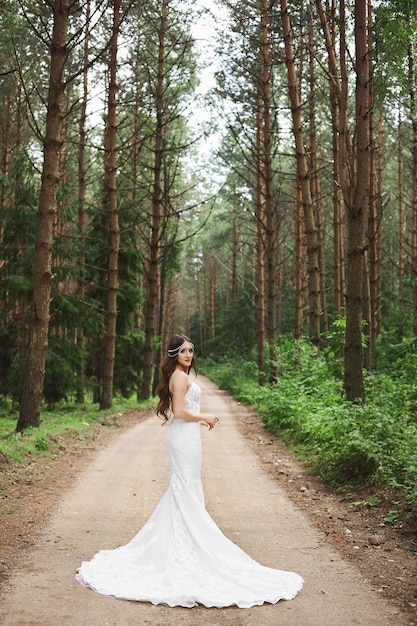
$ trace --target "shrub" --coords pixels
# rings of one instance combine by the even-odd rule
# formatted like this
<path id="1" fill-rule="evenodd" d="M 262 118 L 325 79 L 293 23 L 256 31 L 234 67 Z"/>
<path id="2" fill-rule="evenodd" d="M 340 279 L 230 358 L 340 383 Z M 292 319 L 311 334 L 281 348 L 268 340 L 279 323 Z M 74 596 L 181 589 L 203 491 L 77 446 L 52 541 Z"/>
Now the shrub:
<path id="1" fill-rule="evenodd" d="M 232 392 L 237 399 L 246 401 L 255 407 L 261 416 L 267 429 L 293 446 L 309 466 L 325 480 L 339 485 L 351 480 L 381 483 L 400 489 L 417 516 L 417 464 L 414 445 L 417 440 L 417 387 L 411 372 L 416 361 L 414 354 L 405 349 L 405 355 L 409 362 L 402 374 L 400 367 L 394 367 L 392 373 L 385 371 L 365 375 L 366 389 L 366 402 L 363 406 L 345 401 L 342 378 L 336 373 L 340 370 L 328 350 L 322 357 L 308 341 L 283 338 L 273 350 L 278 378 L 275 383 L 261 387 L 257 383 L 256 363 L 234 359 L 231 364 L 223 361 L 221 365 L 205 364 L 206 372 L 219 386 Z"/>

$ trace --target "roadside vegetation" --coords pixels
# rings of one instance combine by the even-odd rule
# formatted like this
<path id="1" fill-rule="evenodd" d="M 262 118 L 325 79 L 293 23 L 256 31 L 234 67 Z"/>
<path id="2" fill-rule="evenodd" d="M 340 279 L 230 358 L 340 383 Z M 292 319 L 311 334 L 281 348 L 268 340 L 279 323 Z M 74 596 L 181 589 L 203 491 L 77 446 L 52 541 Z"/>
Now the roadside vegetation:
<path id="1" fill-rule="evenodd" d="M 320 353 L 306 340 L 281 339 L 269 356 L 269 384 L 259 386 L 255 354 L 246 359 L 230 355 L 217 362 L 206 358 L 199 368 L 221 388 L 230 391 L 236 399 L 253 406 L 261 416 L 266 428 L 291 447 L 310 470 L 327 482 L 337 486 L 353 499 L 357 498 L 363 486 L 374 487 L 374 496 L 367 502 L 358 502 L 358 505 L 372 506 L 388 499 L 392 507 L 386 521 L 391 522 L 401 516 L 405 521 L 417 516 L 417 400 L 417 358 L 415 338 L 395 344 L 388 335 L 381 335 L 375 355 L 378 360 L 378 372 L 366 373 L 366 403 L 353 403 L 346 400 L 343 391 L 343 364 L 338 337 L 339 332 L 327 336 L 327 343 Z"/>
<path id="2" fill-rule="evenodd" d="M 214 356 L 199 360 L 199 371 L 210 377 L 219 387 L 228 391 L 238 400 L 252 406 L 261 416 L 265 427 L 287 445 L 308 468 L 325 482 L 335 485 L 360 506 L 376 506 L 381 503 L 390 505 L 386 521 L 407 520 L 417 517 L 417 401 L 417 354 L 415 337 L 397 343 L 386 333 L 381 334 L 375 353 L 379 370 L 365 373 L 366 401 L 357 403 L 348 402 L 345 397 L 343 383 L 343 328 L 336 325 L 333 333 L 328 334 L 320 352 L 306 339 L 281 338 L 278 343 L 269 349 L 267 375 L 270 382 L 260 386 L 255 349 L 244 357 L 228 353 L 216 361 Z M 4 397 L 0 409 L 0 457 L 21 464 L 31 463 L 35 458 L 55 455 L 72 440 L 82 438 L 86 444 L 94 440 L 95 425 L 118 428 L 123 413 L 131 409 L 147 409 L 154 405 L 153 399 L 141 402 L 133 395 L 128 398 L 118 397 L 109 411 L 99 411 L 94 401 L 78 404 L 63 401 L 42 411 L 40 427 L 16 432 L 16 407 Z M 360 496 L 363 487 L 374 494 L 365 501 Z"/>
<path id="3" fill-rule="evenodd" d="M 96 404 L 88 403 L 81 405 L 62 402 L 53 407 L 45 408 L 41 413 L 41 422 L 39 427 L 28 428 L 23 432 L 16 432 L 16 409 L 4 398 L 0 410 L 0 460 L 11 461 L 24 465 L 39 457 L 49 457 L 59 454 L 60 450 L 70 442 L 82 438 L 87 445 L 94 440 L 95 427 L 99 425 L 111 428 L 118 428 L 124 412 L 133 409 L 145 409 L 151 406 L 151 400 L 139 403 L 133 396 L 129 399 L 123 398 L 116 398 L 112 408 L 106 411 L 99 411 Z"/>

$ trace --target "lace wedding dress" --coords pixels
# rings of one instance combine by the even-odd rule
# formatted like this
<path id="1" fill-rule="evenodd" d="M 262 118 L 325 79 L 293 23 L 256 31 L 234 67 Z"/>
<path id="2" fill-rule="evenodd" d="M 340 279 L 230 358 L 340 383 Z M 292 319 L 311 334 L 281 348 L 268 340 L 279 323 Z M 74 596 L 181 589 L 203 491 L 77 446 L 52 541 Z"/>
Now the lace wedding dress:
<path id="1" fill-rule="evenodd" d="M 242 608 L 292 599 L 302 587 L 303 581 L 298 574 L 265 567 L 257 563 L 231 541 L 226 538 L 206 511 L 200 474 L 202 454 L 200 424 L 173 418 L 167 431 L 166 444 L 170 467 L 170 480 L 168 489 L 146 524 L 128 544 L 113 550 L 101 550 L 90 562 L 83 562 L 76 575 L 78 582 L 102 594 L 119 598 L 175 606 L 192 607 L 199 604 L 209 607 L 223 607 L 234 605 Z M 194 412 L 199 412 L 201 390 L 194 381 L 185 396 L 185 407 Z"/>

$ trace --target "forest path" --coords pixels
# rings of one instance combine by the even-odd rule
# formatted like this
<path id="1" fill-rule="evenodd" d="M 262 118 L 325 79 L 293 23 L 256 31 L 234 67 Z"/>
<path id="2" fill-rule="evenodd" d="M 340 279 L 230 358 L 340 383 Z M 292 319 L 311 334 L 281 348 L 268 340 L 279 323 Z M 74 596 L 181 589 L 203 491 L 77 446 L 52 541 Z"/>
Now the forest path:
<path id="1" fill-rule="evenodd" d="M 312 528 L 305 516 L 295 508 L 274 480 L 266 474 L 238 429 L 239 405 L 201 375 L 197 380 L 203 391 L 201 412 L 217 413 L 221 421 L 211 433 L 203 429 L 203 480 L 208 511 L 226 535 L 262 564 L 298 572 L 305 580 L 305 587 L 293 601 L 246 609 L 171 608 L 108 598 L 80 586 L 73 577 L 81 561 L 90 559 L 99 549 L 116 547 L 129 541 L 146 521 L 167 487 L 168 471 L 164 445 L 165 430 L 156 423 L 154 416 L 124 432 L 102 451 L 79 477 L 73 489 L 64 499 L 35 549 L 28 554 L 20 569 L 14 576 L 0 608 L 0 623 L 6 626 L 128 626 L 132 625 L 177 626 L 262 626 L 296 625 L 300 626 L 399 625 L 407 623 L 405 616 L 378 596 L 357 570 L 326 544 L 325 537 Z"/>

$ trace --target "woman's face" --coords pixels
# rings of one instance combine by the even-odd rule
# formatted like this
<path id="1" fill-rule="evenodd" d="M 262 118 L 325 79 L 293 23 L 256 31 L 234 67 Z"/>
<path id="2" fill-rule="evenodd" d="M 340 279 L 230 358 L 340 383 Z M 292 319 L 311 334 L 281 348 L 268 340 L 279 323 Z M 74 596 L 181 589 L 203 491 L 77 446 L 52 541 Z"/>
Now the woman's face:
<path id="1" fill-rule="evenodd" d="M 192 362 L 194 355 L 194 348 L 192 344 L 188 342 L 184 342 L 184 344 L 180 347 L 177 359 L 177 366 L 186 372 L 188 372 Z"/>

